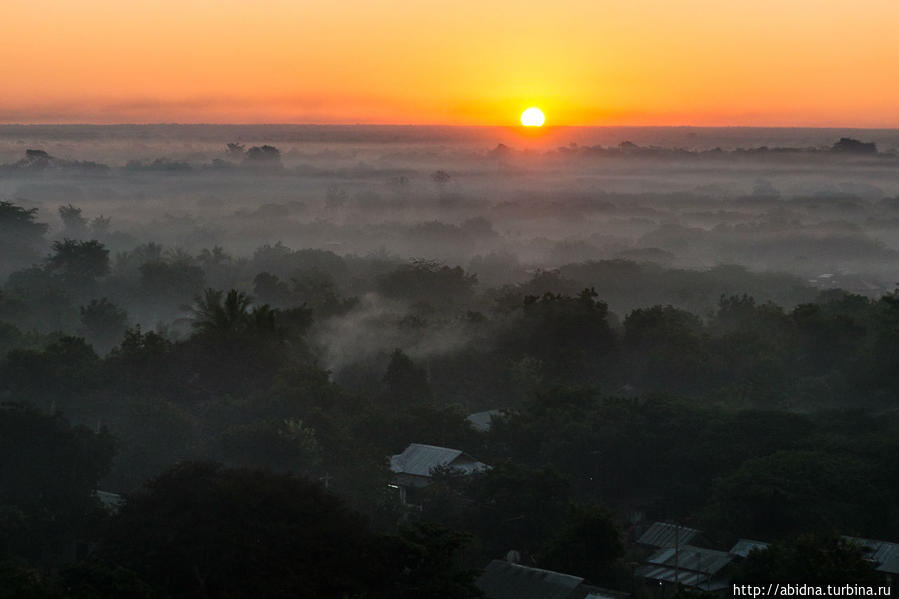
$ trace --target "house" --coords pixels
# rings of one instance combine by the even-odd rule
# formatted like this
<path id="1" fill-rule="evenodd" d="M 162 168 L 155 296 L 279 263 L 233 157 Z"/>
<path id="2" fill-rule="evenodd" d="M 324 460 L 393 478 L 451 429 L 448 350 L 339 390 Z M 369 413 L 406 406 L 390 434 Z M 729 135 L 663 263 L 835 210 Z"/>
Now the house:
<path id="1" fill-rule="evenodd" d="M 124 501 L 123 497 L 119 494 L 111 492 L 99 490 L 95 490 L 95 495 L 104 509 L 110 513 L 117 513 Z"/>
<path id="2" fill-rule="evenodd" d="M 858 545 L 865 551 L 866 556 L 874 565 L 876 571 L 884 576 L 888 584 L 892 584 L 892 582 L 899 574 L 899 544 L 890 542 L 856 537 L 844 536 L 845 539 Z"/>
<path id="3" fill-rule="evenodd" d="M 740 538 L 730 550 L 729 553 L 734 556 L 740 558 L 746 558 L 754 550 L 763 550 L 769 547 L 769 543 L 765 542 Z"/>
<path id="4" fill-rule="evenodd" d="M 699 530 L 672 523 L 662 522 L 654 522 L 637 540 L 637 544 L 655 548 L 666 548 L 687 545 L 692 541 L 700 534 Z"/>
<path id="5" fill-rule="evenodd" d="M 678 583 L 684 586 L 710 592 L 720 591 L 729 587 L 729 577 L 725 569 L 736 559 L 731 553 L 688 545 L 680 545 L 676 547 L 666 547 L 658 550 L 649 557 L 644 565 L 636 569 L 635 574 L 645 579 L 657 582 L 662 585 L 674 585 Z"/>
<path id="6" fill-rule="evenodd" d="M 411 443 L 401 454 L 393 455 L 390 460 L 390 466 L 394 476 L 394 486 L 400 490 L 401 501 L 405 504 L 408 490 L 428 486 L 432 479 L 432 474 L 435 469 L 451 469 L 464 474 L 486 471 L 490 467 L 460 450 L 423 444 Z"/>
<path id="7" fill-rule="evenodd" d="M 525 566 L 502 560 L 492 560 L 475 583 L 486 599 L 626 599 L 630 594 L 593 586 L 585 582 L 583 578 L 567 574 Z"/>
<path id="8" fill-rule="evenodd" d="M 474 429 L 480 432 L 486 432 L 490 430 L 492 424 L 492 420 L 494 416 L 500 417 L 505 411 L 500 409 L 495 409 L 473 413 L 467 416 L 467 419 Z"/>

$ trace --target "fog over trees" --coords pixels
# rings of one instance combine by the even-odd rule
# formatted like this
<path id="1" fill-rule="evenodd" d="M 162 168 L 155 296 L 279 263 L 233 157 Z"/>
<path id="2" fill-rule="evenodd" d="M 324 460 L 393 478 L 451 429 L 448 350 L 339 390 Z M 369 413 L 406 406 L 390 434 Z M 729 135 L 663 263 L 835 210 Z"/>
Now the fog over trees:
<path id="1" fill-rule="evenodd" d="M 538 145 L 500 129 L 352 127 L 1 127 L 0 145 L 0 597 L 473 597 L 489 586 L 484 569 L 495 559 L 578 576 L 587 584 L 652 599 L 669 580 L 648 572 L 666 546 L 644 542 L 656 521 L 702 532 L 683 545 L 724 564 L 668 592 L 701 593 L 720 583 L 786 582 L 881 583 L 896 565 L 876 552 L 899 539 L 899 335 L 899 136 L 894 131 L 649 129 L 555 131 Z M 760 542 L 754 553 L 735 549 L 748 538 Z M 419 473 L 408 455 L 430 465 Z"/>

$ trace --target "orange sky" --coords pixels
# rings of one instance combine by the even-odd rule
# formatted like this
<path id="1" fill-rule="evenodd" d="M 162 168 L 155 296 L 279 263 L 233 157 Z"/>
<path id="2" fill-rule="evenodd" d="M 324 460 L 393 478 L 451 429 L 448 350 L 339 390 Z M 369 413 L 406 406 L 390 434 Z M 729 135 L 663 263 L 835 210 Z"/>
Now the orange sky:
<path id="1" fill-rule="evenodd" d="M 299 0 L 3 0 L 0 10 L 0 122 L 132 122 L 514 124 L 527 105 L 541 106 L 551 125 L 745 125 L 899 127 L 899 2 L 892 0 L 562 0 L 547 3 L 518 0 L 333 0 L 315 3 Z"/>

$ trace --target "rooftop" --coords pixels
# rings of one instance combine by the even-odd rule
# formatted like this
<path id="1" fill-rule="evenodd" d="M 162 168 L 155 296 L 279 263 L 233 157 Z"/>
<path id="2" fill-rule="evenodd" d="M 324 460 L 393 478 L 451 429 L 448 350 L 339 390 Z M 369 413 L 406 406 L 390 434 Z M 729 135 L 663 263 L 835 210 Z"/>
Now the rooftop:
<path id="1" fill-rule="evenodd" d="M 655 522 L 638 538 L 638 543 L 655 547 L 674 547 L 676 543 L 681 546 L 688 544 L 700 531 L 695 529 L 671 523 L 661 522 Z"/>
<path id="2" fill-rule="evenodd" d="M 482 591 L 487 599 L 568 599 L 583 582 L 582 578 L 566 574 L 524 566 L 500 560 L 493 560 L 476 582 L 476 586 Z"/>
<path id="3" fill-rule="evenodd" d="M 488 469 L 487 465 L 474 459 L 460 450 L 416 443 L 412 443 L 401 453 L 391 457 L 391 470 L 395 473 L 401 473 L 425 477 L 429 477 L 433 469 L 440 467 L 450 467 L 466 473 L 478 472 Z"/>
<path id="4" fill-rule="evenodd" d="M 731 548 L 729 554 L 744 558 L 749 556 L 751 551 L 757 549 L 761 550 L 766 549 L 770 544 L 766 542 L 746 539 L 739 539 L 735 545 Z"/>

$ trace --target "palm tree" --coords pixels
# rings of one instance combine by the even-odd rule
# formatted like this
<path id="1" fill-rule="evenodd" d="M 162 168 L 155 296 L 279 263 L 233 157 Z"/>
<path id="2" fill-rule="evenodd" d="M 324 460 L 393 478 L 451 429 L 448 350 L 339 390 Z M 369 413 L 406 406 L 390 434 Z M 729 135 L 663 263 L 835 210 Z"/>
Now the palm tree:
<path id="1" fill-rule="evenodd" d="M 245 331 L 249 324 L 250 318 L 249 308 L 253 299 L 246 293 L 231 289 L 225 297 L 223 291 L 207 288 L 203 295 L 195 297 L 195 306 L 191 310 L 194 316 L 192 325 L 198 334 L 220 336 L 235 336 Z"/>
<path id="2" fill-rule="evenodd" d="M 254 307 L 251 311 L 252 297 L 243 292 L 232 289 L 225 295 L 223 291 L 207 288 L 203 295 L 195 297 L 195 306 L 190 310 L 193 314 L 192 328 L 200 335 L 222 338 L 234 338 L 248 334 L 256 335 L 267 338 L 280 338 L 281 331 L 276 322 L 278 311 L 267 304 Z"/>

